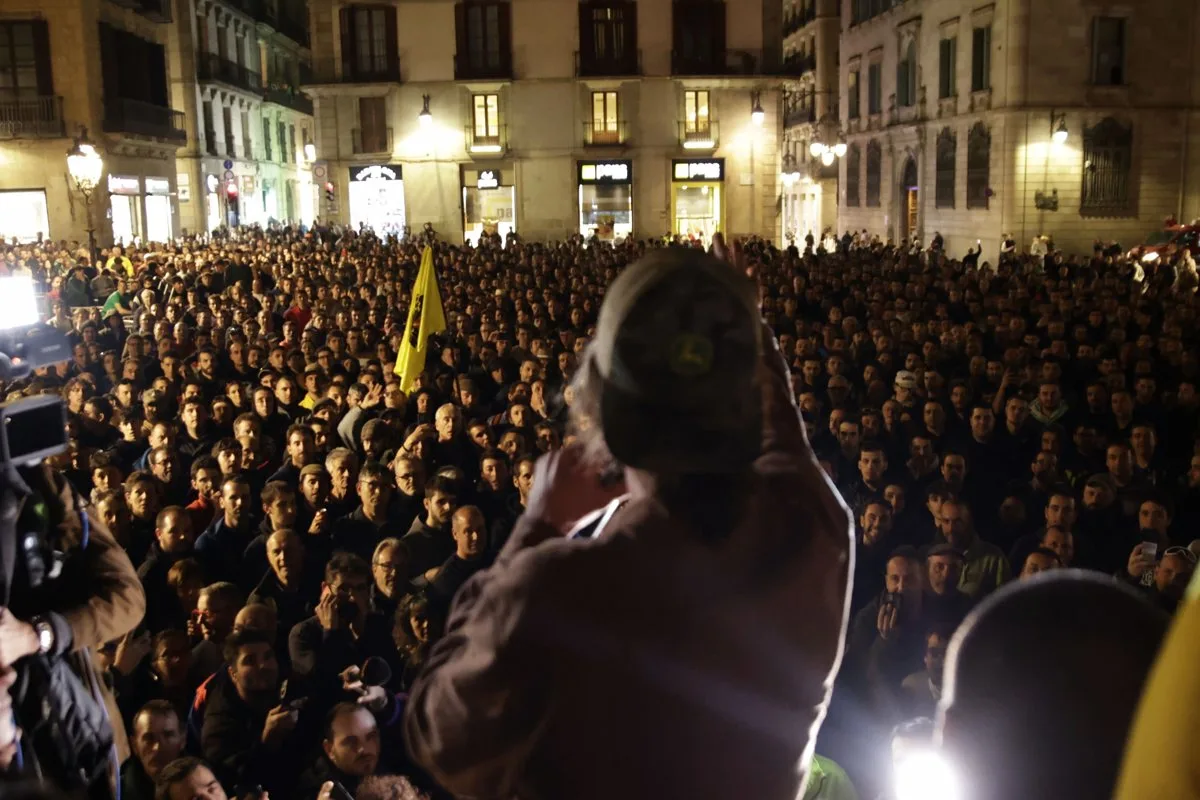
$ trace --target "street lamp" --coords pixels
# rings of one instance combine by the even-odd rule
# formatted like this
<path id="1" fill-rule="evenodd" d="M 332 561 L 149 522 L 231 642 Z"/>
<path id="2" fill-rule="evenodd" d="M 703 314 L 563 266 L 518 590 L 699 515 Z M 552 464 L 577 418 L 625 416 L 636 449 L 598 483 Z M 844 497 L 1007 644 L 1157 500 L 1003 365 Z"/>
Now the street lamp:
<path id="1" fill-rule="evenodd" d="M 1058 113 L 1052 110 L 1050 122 L 1051 136 L 1053 142 L 1059 145 L 1064 144 L 1067 140 L 1069 135 L 1065 120 L 1066 118 L 1066 112 Z"/>
<path id="2" fill-rule="evenodd" d="M 811 156 L 820 160 L 824 166 L 831 166 L 836 159 L 844 156 L 847 150 L 847 146 L 841 134 L 836 128 L 836 122 L 831 114 L 826 114 L 817 124 L 814 139 L 810 144 L 809 151 Z"/>
<path id="3" fill-rule="evenodd" d="M 92 223 L 91 203 L 93 193 L 98 186 L 103 172 L 103 160 L 97 151 L 94 144 L 88 139 L 86 128 L 81 128 L 79 136 L 74 140 L 74 145 L 67 153 L 67 163 L 68 171 L 84 201 L 89 247 L 89 255 L 93 262 L 96 258 L 95 229 Z"/>
<path id="4" fill-rule="evenodd" d="M 751 120 L 755 126 L 760 127 L 763 125 L 765 118 L 765 112 L 761 104 L 760 94 L 759 90 L 752 92 L 752 101 Z"/>
<path id="5" fill-rule="evenodd" d="M 430 95 L 426 94 L 423 97 L 423 107 L 418 116 L 419 123 L 422 128 L 427 129 L 431 127 L 433 123 L 433 117 L 430 108 Z"/>
<path id="6" fill-rule="evenodd" d="M 312 162 L 316 160 L 316 150 L 315 145 L 311 142 L 304 143 L 304 154 L 305 158 L 308 162 Z"/>

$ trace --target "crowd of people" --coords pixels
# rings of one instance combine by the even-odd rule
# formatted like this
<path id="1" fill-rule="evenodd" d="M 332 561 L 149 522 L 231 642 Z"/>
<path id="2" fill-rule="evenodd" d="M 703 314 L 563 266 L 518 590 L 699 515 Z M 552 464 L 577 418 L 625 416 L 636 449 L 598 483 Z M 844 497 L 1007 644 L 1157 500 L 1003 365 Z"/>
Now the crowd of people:
<path id="1" fill-rule="evenodd" d="M 29 275 L 46 287 L 51 323 L 70 336 L 72 360 L 7 387 L 8 398 L 60 392 L 69 411 L 69 449 L 55 462 L 135 565 L 147 602 L 143 621 L 97 655 L 115 704 L 122 797 L 178 800 L 268 792 L 275 798 L 330 798 L 334 782 L 358 798 L 449 796 L 444 781 L 411 756 L 402 714 L 462 588 L 499 558 L 532 496 L 537 458 L 588 438 L 572 421 L 578 375 L 608 288 L 624 266 L 654 251 L 699 246 L 654 240 L 483 243 L 475 248 L 432 242 L 448 330 L 434 337 L 426 369 L 405 392 L 394 369 L 422 243 L 382 241 L 368 233 L 321 228 L 305 231 L 244 229 L 161 247 L 112 248 L 94 263 L 64 243 L 10 246 L 0 273 Z M 861 797 L 888 796 L 888 748 L 935 714 L 949 639 L 971 610 L 1007 583 L 1069 566 L 1116 577 L 1166 615 L 1179 604 L 1200 550 L 1192 541 L 1200 516 L 1195 288 L 1167 269 L 1147 273 L 1114 252 L 974 255 L 967 260 L 849 235 L 836 243 L 778 248 L 754 238 L 741 245 L 758 276 L 763 319 L 777 339 L 811 449 L 849 508 L 856 528 L 849 628 L 808 795 L 852 781 Z M 593 602 L 623 608 L 654 591 L 630 583 Z M 743 410 L 716 394 L 705 402 L 732 419 Z"/>

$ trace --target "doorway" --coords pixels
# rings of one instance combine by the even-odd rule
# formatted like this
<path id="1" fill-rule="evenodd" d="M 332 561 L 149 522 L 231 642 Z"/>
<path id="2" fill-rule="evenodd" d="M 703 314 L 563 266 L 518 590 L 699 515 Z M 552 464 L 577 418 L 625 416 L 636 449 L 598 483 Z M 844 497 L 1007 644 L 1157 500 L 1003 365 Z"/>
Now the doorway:
<path id="1" fill-rule="evenodd" d="M 901 186 L 903 207 L 901 219 L 903 224 L 902 239 L 908 240 L 917 232 L 919 217 L 919 191 L 917 166 L 914 159 L 910 156 L 906 162 L 902 174 Z"/>

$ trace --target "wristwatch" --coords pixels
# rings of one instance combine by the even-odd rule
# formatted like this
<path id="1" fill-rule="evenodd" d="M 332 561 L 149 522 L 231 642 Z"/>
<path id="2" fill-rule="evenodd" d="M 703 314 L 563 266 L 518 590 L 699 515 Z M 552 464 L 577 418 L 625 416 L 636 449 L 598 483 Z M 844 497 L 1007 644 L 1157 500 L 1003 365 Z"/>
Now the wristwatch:
<path id="1" fill-rule="evenodd" d="M 31 620 L 38 639 L 38 652 L 44 655 L 52 651 L 55 643 L 55 634 L 54 629 L 50 622 L 40 615 L 35 617 Z"/>

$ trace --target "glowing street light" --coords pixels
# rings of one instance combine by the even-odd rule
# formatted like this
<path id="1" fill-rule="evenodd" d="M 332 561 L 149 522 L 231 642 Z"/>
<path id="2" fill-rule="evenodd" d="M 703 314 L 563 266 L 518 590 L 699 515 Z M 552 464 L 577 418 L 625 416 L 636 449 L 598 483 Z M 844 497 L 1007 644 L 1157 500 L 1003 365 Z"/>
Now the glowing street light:
<path id="1" fill-rule="evenodd" d="M 426 129 L 430 128 L 433 123 L 433 116 L 430 110 L 430 95 L 426 94 L 423 97 L 423 107 L 418 116 L 419 123 L 421 128 Z"/>
<path id="2" fill-rule="evenodd" d="M 751 119 L 754 125 L 758 127 L 762 126 L 765 120 L 765 112 L 761 104 L 760 96 L 760 92 L 756 91 L 752 93 L 752 102 Z"/>
<path id="3" fill-rule="evenodd" d="M 1051 136 L 1052 140 L 1055 144 L 1062 145 L 1067 141 L 1069 135 L 1065 120 L 1066 116 L 1065 112 L 1060 114 L 1051 110 L 1051 120 L 1050 125 L 1052 133 Z"/>
<path id="4" fill-rule="evenodd" d="M 89 247 L 89 256 L 94 260 L 96 254 L 95 239 L 91 208 L 93 192 L 99 185 L 103 171 L 104 163 L 94 144 L 88 139 L 86 128 L 81 128 L 79 136 L 74 140 L 74 145 L 67 153 L 67 169 L 84 201 Z"/>

